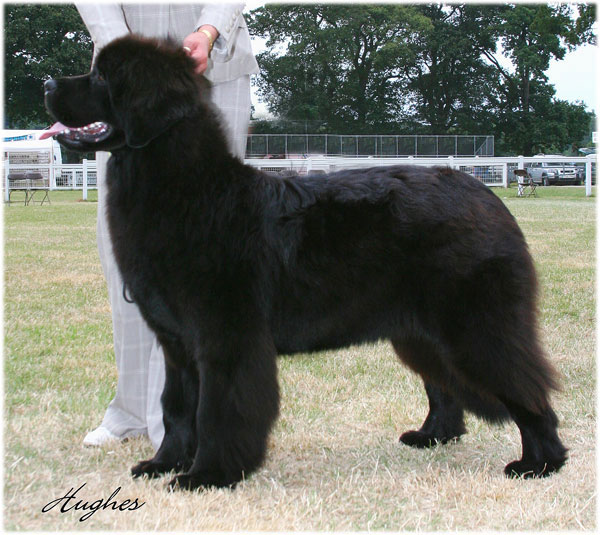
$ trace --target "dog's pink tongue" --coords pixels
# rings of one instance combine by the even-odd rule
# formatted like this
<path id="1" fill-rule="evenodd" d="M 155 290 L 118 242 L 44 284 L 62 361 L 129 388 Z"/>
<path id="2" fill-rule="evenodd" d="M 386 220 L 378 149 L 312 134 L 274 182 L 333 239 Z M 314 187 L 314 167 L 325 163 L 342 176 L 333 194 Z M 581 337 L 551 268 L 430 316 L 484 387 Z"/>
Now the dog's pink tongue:
<path id="1" fill-rule="evenodd" d="M 54 123 L 50 128 L 40 135 L 39 139 L 42 140 L 46 139 L 60 133 L 61 132 L 67 128 L 66 126 L 59 122 Z"/>

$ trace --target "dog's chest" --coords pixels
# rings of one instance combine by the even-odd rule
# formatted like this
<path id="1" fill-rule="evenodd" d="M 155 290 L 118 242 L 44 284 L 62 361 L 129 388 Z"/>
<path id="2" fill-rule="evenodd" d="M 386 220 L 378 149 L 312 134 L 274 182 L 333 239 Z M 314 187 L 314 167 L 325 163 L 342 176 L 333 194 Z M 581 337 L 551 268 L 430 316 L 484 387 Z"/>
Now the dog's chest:
<path id="1" fill-rule="evenodd" d="M 169 252 L 177 247 L 178 240 L 174 239 L 175 229 L 171 228 L 173 224 L 165 214 L 165 207 L 161 197 L 160 188 L 153 188 L 150 175 L 144 176 L 143 170 L 134 172 L 128 162 L 110 159 L 107 178 L 108 193 L 106 210 L 115 257 L 124 278 L 131 275 L 142 275 L 146 278 L 156 269 L 151 266 L 158 267 L 157 259 L 171 256 L 174 252 Z"/>

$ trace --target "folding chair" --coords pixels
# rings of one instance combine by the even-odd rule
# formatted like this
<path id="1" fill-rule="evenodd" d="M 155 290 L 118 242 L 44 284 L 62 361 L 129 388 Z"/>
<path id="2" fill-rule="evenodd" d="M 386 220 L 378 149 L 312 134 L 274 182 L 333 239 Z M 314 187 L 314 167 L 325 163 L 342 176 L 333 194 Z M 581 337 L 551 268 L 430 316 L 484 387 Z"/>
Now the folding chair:
<path id="1" fill-rule="evenodd" d="M 533 180 L 531 176 L 526 169 L 518 169 L 513 172 L 517 178 L 518 191 L 517 195 L 520 197 L 537 196 L 536 190 L 537 186 Z"/>
<path id="2" fill-rule="evenodd" d="M 41 191 L 43 194 L 40 204 L 41 206 L 47 200 L 48 204 L 50 204 L 49 191 L 49 178 L 44 178 L 42 174 L 38 172 L 28 172 L 27 177 L 29 181 L 30 191 L 30 195 L 29 200 L 26 204 L 33 201 L 34 194 L 38 191 Z"/>

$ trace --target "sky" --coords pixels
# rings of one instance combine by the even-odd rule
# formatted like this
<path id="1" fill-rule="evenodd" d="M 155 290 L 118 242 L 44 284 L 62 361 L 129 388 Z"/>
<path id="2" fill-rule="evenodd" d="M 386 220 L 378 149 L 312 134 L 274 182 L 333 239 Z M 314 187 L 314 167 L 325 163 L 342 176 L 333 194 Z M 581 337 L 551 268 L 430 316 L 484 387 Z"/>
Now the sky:
<path id="1" fill-rule="evenodd" d="M 553 60 L 547 73 L 550 82 L 555 86 L 557 98 L 571 102 L 582 100 L 587 106 L 589 111 L 595 111 L 597 116 L 599 111 L 598 92 L 599 87 L 598 80 L 598 71 L 599 59 L 597 46 L 585 45 L 566 55 L 565 59 L 558 61 Z"/>
<path id="2" fill-rule="evenodd" d="M 556 92 L 556 98 L 571 102 L 582 101 L 586 104 L 588 111 L 594 111 L 598 116 L 599 108 L 598 90 L 600 85 L 598 80 L 599 74 L 598 70 L 599 60 L 597 46 L 585 45 L 572 52 L 567 52 L 564 59 L 560 61 L 552 60 L 549 69 L 546 73 L 550 83 L 554 85 Z M 253 89 L 252 100 L 257 116 L 263 116 L 267 114 L 265 105 L 259 101 L 254 88 Z M 264 49 L 264 40 L 253 38 L 253 52 L 256 54 Z M 248 11 L 264 5 L 264 1 L 251 1 L 246 3 L 246 10 Z"/>

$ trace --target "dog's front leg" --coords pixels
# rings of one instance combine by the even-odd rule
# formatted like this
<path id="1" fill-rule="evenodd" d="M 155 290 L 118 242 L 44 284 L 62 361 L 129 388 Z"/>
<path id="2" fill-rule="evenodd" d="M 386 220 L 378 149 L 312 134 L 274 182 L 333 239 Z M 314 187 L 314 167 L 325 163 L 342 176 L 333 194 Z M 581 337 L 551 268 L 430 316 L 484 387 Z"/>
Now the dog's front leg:
<path id="1" fill-rule="evenodd" d="M 160 447 L 152 459 L 142 461 L 132 468 L 132 476 L 137 477 L 145 475 L 153 478 L 172 470 L 180 471 L 189 469 L 192 464 L 195 452 L 197 448 L 195 426 L 195 420 L 198 401 L 198 375 L 195 363 L 190 359 L 188 365 L 182 366 L 174 362 L 185 362 L 185 353 L 180 343 L 162 338 L 161 342 L 165 355 L 166 376 L 164 388 L 161 399 L 165 434 Z"/>
<path id="2" fill-rule="evenodd" d="M 189 471 L 174 478 L 170 483 L 171 488 L 193 489 L 201 487 L 231 487 L 258 468 L 264 459 L 268 434 L 278 414 L 279 402 L 279 390 L 277 380 L 276 353 L 271 337 L 263 335 L 254 335 L 236 343 L 227 342 L 220 348 L 218 357 L 203 360 L 199 365 L 199 398 L 196 421 L 197 449 L 193 464 Z"/>

